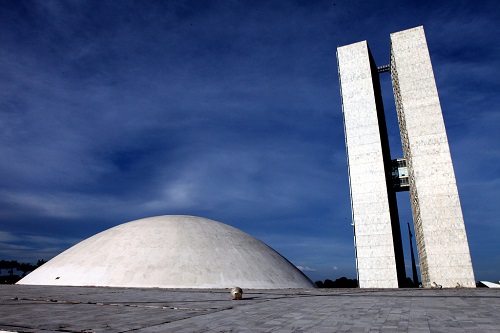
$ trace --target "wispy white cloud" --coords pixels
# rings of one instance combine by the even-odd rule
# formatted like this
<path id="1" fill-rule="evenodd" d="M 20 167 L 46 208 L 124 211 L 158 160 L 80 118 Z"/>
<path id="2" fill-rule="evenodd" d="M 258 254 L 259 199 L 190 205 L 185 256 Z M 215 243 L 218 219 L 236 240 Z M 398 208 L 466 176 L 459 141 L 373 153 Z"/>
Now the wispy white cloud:
<path id="1" fill-rule="evenodd" d="M 316 270 L 316 269 L 308 267 L 298 266 L 296 266 L 298 269 L 304 272 L 315 272 Z"/>
<path id="2" fill-rule="evenodd" d="M 10 260 L 16 260 L 20 262 L 36 263 L 40 259 L 48 260 L 75 244 L 80 240 L 80 239 L 42 236 L 37 234 L 15 233 L 0 231 L 0 258 Z"/>
<path id="3" fill-rule="evenodd" d="M 4 231 L 0 231 L 0 242 L 14 242 L 19 240 L 19 238 L 17 236 L 10 232 Z"/>

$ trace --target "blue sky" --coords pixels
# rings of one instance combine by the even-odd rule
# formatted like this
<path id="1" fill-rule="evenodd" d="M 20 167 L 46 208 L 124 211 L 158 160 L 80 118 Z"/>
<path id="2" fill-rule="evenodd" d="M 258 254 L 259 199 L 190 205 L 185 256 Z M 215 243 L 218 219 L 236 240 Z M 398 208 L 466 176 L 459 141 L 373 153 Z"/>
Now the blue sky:
<path id="1" fill-rule="evenodd" d="M 477 280 L 500 280 L 499 170 L 500 70 L 500 5 L 495 1 L 51 1 L 37 1 L 0 1 L 0 258 L 30 262 L 50 258 L 91 235 L 122 223 L 154 215 L 181 214 L 201 216 L 232 225 L 264 241 L 298 266 L 313 280 L 343 277 L 356 278 L 347 168 L 335 52 L 337 47 L 367 39 L 378 66 L 389 63 L 389 33 L 424 25 L 439 91 Z M 393 157 L 402 156 L 389 78 L 382 78 Z M 407 192 L 399 195 L 407 274 L 411 276 L 406 223 L 411 221 Z"/>

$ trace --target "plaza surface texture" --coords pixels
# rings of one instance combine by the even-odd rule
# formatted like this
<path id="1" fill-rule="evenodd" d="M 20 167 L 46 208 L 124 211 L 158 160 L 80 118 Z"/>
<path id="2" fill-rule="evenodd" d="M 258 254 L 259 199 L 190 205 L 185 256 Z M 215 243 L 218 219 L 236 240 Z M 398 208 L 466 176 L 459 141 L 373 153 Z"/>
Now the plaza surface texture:
<path id="1" fill-rule="evenodd" d="M 191 290 L 132 288 L 41 286 L 18 285 L 0 285 L 1 304 L 0 317 L 0 331 L 17 332 L 419 332 L 500 332 L 500 291 L 491 289 L 306 289 L 244 290 L 243 300 L 231 300 L 229 289 Z"/>

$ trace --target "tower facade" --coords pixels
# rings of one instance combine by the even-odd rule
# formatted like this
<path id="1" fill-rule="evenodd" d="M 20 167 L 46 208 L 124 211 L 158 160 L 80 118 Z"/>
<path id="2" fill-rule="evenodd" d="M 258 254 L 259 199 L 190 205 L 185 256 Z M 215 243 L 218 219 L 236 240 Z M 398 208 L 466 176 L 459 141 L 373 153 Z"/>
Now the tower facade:
<path id="1" fill-rule="evenodd" d="M 409 190 L 423 287 L 430 287 L 432 282 L 447 287 L 474 287 L 475 283 L 467 239 L 449 147 L 423 26 L 391 34 L 391 65 L 377 68 L 372 58 L 366 41 L 337 48 L 337 57 L 342 100 L 351 197 L 352 216 L 359 287 L 364 288 L 393 288 L 402 286 L 406 277 L 395 191 Z M 391 159 L 386 124 L 380 88 L 379 72 L 390 70 L 404 154 L 404 159 Z"/>

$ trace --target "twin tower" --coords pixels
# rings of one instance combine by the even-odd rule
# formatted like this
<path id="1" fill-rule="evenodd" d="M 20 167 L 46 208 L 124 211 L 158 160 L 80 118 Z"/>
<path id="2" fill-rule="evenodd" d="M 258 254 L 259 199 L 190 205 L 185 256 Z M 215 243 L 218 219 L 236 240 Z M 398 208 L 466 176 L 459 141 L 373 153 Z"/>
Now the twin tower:
<path id="1" fill-rule="evenodd" d="M 391 34 L 390 65 L 377 68 L 365 41 L 337 48 L 337 55 L 344 121 L 346 147 L 347 151 L 358 281 L 361 288 L 393 288 L 402 287 L 406 277 L 396 196 L 396 192 L 409 190 L 422 283 L 425 288 L 434 284 L 446 287 L 475 287 L 475 282 L 460 201 L 439 99 L 423 27 L 411 29 Z M 404 157 L 395 159 L 391 157 L 378 73 L 390 70 Z"/>

